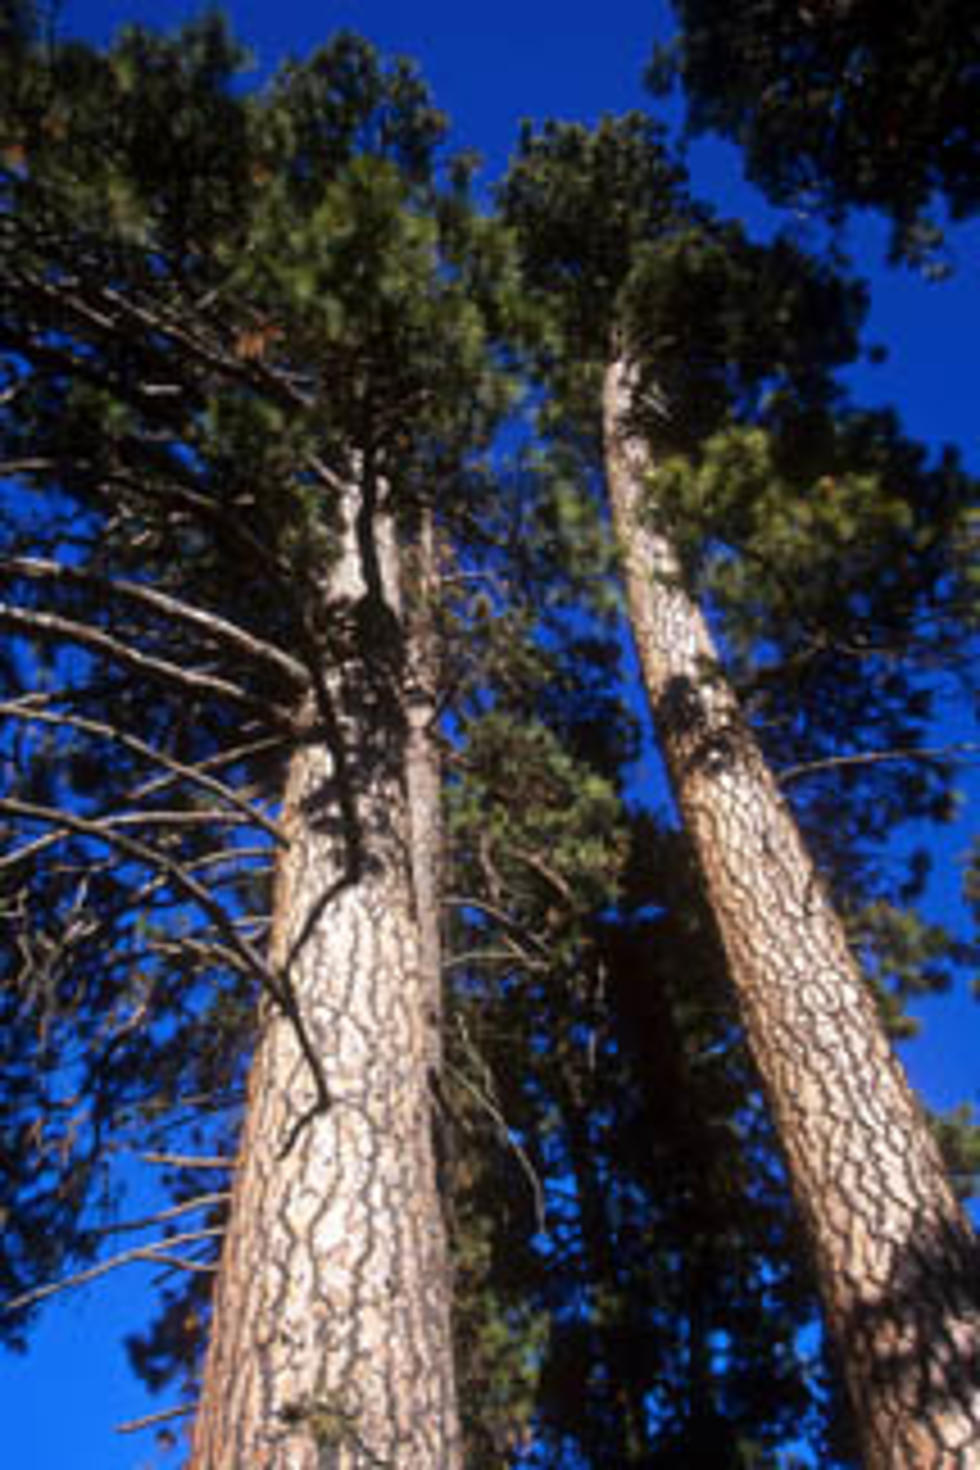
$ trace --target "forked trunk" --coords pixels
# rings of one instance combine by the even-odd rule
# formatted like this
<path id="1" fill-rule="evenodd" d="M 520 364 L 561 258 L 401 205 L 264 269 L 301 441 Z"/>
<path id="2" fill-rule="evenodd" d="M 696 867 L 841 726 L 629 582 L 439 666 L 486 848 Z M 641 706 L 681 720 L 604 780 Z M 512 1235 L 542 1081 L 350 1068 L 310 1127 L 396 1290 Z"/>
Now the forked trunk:
<path id="1" fill-rule="evenodd" d="M 651 708 L 673 786 L 722 938 L 751 1050 L 762 1078 L 797 1202 L 808 1230 L 827 1321 L 837 1345 L 868 1470 L 963 1470 L 980 1465 L 980 1319 L 976 1248 L 971 1227 L 953 1194 L 933 1137 L 885 1035 L 876 1008 L 786 804 L 726 681 L 705 619 L 685 589 L 679 560 L 648 499 L 652 459 L 645 439 L 631 428 L 632 373 L 628 362 L 617 360 L 606 369 L 604 412 L 606 475 L 634 633 Z"/>
<path id="2" fill-rule="evenodd" d="M 363 856 L 352 882 L 347 871 L 351 835 L 342 818 L 337 763 L 312 714 L 310 738 L 292 757 L 282 819 L 289 845 L 280 860 L 275 897 L 272 965 L 291 977 L 302 1025 L 320 1062 L 331 1101 L 327 1111 L 316 1112 L 316 1079 L 294 1022 L 268 1003 L 253 1066 L 191 1463 L 195 1470 L 450 1470 L 460 1464 L 450 1332 L 448 1262 L 433 1156 L 431 1070 L 439 1058 L 433 926 L 418 921 L 427 862 L 412 864 L 413 837 L 431 850 L 437 783 L 421 781 L 418 715 L 413 732 L 386 707 L 394 684 L 404 694 L 401 672 L 366 678 L 356 658 L 329 673 L 330 692 L 342 731 Z M 363 582 L 363 525 L 360 550 L 353 534 L 329 589 L 356 602 L 383 573 L 387 615 L 398 609 L 391 544 Z M 412 779 L 406 771 L 406 742 L 411 749 Z"/>

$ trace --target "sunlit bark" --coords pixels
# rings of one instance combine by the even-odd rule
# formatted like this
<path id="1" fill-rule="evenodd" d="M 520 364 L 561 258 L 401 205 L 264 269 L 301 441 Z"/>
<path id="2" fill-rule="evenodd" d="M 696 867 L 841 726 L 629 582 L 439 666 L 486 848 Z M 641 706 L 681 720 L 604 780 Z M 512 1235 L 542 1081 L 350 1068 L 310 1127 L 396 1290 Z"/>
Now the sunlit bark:
<path id="1" fill-rule="evenodd" d="M 319 1111 L 316 1078 L 293 1021 L 276 1006 L 267 1006 L 252 1071 L 228 1234 L 215 1297 L 214 1320 L 191 1462 L 199 1470 L 369 1470 L 452 1470 L 459 1460 L 449 1322 L 449 1279 L 432 1141 L 433 1068 L 439 1058 L 438 1013 L 431 989 L 437 931 L 418 921 L 432 858 L 412 861 L 414 843 L 429 853 L 435 824 L 432 781 L 425 778 L 419 719 L 405 720 L 405 667 L 384 635 L 398 620 L 395 554 L 389 538 L 374 535 L 366 567 L 364 523 L 331 578 L 330 596 L 346 598 L 354 628 L 359 607 L 376 614 L 378 671 L 373 674 L 361 655 L 327 672 L 325 681 L 337 719 L 332 739 L 323 734 L 323 710 L 310 710 L 310 736 L 293 757 L 282 821 L 289 844 L 279 868 L 274 910 L 273 967 L 288 978 L 331 1100 Z M 337 734 L 344 746 L 344 770 L 338 769 Z"/>
<path id="2" fill-rule="evenodd" d="M 649 497 L 653 461 L 646 439 L 631 426 L 631 366 L 620 359 L 607 368 L 604 399 L 606 475 L 627 589 L 631 622 L 659 740 L 725 948 L 749 1043 L 766 1090 L 797 1202 L 808 1231 L 828 1324 L 837 1343 L 868 1470 L 963 1470 L 980 1462 L 980 1319 L 974 1234 L 951 1190 L 933 1137 L 888 1042 L 873 1001 L 793 820 L 727 683 L 707 623 L 686 589 L 678 557 Z"/>

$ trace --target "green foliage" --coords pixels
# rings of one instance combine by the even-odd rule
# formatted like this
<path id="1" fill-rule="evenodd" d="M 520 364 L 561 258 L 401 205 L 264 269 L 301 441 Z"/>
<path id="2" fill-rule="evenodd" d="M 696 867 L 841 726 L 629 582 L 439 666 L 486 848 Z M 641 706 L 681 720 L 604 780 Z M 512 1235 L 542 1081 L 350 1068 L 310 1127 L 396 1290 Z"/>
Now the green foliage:
<path id="1" fill-rule="evenodd" d="M 980 132 L 976 123 L 980 101 L 980 22 L 970 0 L 905 0 L 887 7 L 870 1 L 783 4 L 778 0 L 739 0 L 722 8 L 706 0 L 674 0 L 681 34 L 656 56 L 648 78 L 657 92 L 682 82 L 692 131 L 718 130 L 744 148 L 748 176 L 780 203 L 825 207 L 835 216 L 851 205 L 882 208 L 893 222 L 892 254 L 941 271 L 941 235 L 934 208 L 941 201 L 954 221 L 973 215 L 980 204 Z"/>
<path id="2" fill-rule="evenodd" d="M 932 1122 L 952 1180 L 960 1196 L 965 1199 L 975 1196 L 977 1178 L 980 1173 L 980 1132 L 978 1128 L 973 1107 L 967 1103 L 937 1117 L 933 1117 Z"/>
<path id="3" fill-rule="evenodd" d="M 750 1065 L 740 1044 L 722 959 L 681 842 L 648 819 L 632 818 L 629 851 L 620 855 L 619 904 L 576 917 L 578 893 L 533 886 L 516 868 L 486 874 L 496 901 L 489 916 L 469 908 L 459 983 L 460 1039 L 451 1052 L 467 1127 L 487 1141 L 476 1155 L 465 1150 L 458 1180 L 454 1198 L 470 1231 L 470 1210 L 482 1224 L 481 1250 L 492 1253 L 479 1301 L 511 1352 L 519 1351 L 521 1315 L 533 1373 L 532 1442 L 516 1464 L 679 1465 L 695 1450 L 720 1464 L 778 1464 L 778 1445 L 790 1434 L 822 1443 L 824 1412 L 814 1386 L 814 1369 L 796 1337 L 813 1312 L 802 1252 Z M 544 1223 L 534 1213 L 533 1168 L 544 1207 Z M 511 1133 L 494 1138 L 493 1119 L 503 1116 Z M 482 853 L 476 849 L 470 868 L 478 885 Z M 821 1463 L 838 1463 L 826 1445 Z M 463 1295 L 464 1321 L 475 1309 Z"/>
<path id="4" fill-rule="evenodd" d="M 30 58 L 25 75 L 7 99 L 0 131 L 11 168 L 6 176 L 19 207 L 38 210 L 39 243 L 67 227 L 75 235 L 95 239 L 111 230 L 114 256 L 152 246 L 167 252 L 176 270 L 191 271 L 217 230 L 234 231 L 245 207 L 247 153 L 243 112 L 232 96 L 232 82 L 247 60 L 217 15 L 189 23 L 176 43 L 134 27 L 123 32 L 112 52 L 103 56 L 82 45 L 67 45 Z"/>
<path id="5" fill-rule="evenodd" d="M 266 944 L 277 809 L 297 702 L 322 665 L 360 658 L 388 677 L 368 615 L 326 595 L 342 487 L 357 473 L 410 538 L 421 512 L 459 489 L 510 390 L 488 355 L 483 313 L 466 292 L 467 232 L 478 236 L 482 298 L 492 295 L 493 230 L 473 214 L 459 170 L 442 175 L 442 122 L 410 66 L 383 63 L 366 43 L 343 35 L 259 94 L 237 87 L 242 52 L 213 17 L 168 38 L 131 28 L 106 52 L 23 40 L 23 75 L 2 97 L 0 349 L 3 389 L 2 599 L 12 650 L 2 667 L 4 1048 L 0 1057 L 12 1113 L 2 1207 L 8 1216 L 0 1272 L 7 1300 L 88 1259 L 104 1241 L 101 1206 L 115 1198 L 114 1161 L 133 1150 L 176 1143 L 218 1153 L 234 1139 L 254 1021 L 257 975 Z M 155 1384 L 192 1365 L 206 1319 L 194 1287 L 167 1295 L 159 1324 L 132 1347 L 136 1363 Z M 27 1308 L 1 1325 L 16 1340 Z M 180 1173 L 169 1183 L 181 1201 L 190 1184 Z"/>
<path id="6" fill-rule="evenodd" d="M 740 1044 L 722 959 L 682 843 L 663 823 L 629 810 L 617 795 L 623 759 L 636 751 L 631 719 L 612 700 L 620 675 L 604 644 L 552 619 L 547 646 L 518 615 L 520 581 L 504 594 L 499 563 L 495 588 L 509 614 L 471 612 L 472 687 L 456 737 L 448 799 L 452 903 L 448 950 L 452 981 L 447 1082 L 455 1143 L 450 1165 L 468 1454 L 475 1464 L 607 1465 L 682 1464 L 694 1450 L 720 1464 L 778 1464 L 778 1446 L 789 1430 L 820 1445 L 829 1430 L 815 1366 L 797 1347 L 796 1332 L 815 1313 L 791 1212 L 752 1071 Z M 569 530 L 575 547 L 580 514 L 520 523 L 538 605 L 555 608 L 545 567 L 556 569 L 567 607 L 582 607 L 568 568 L 552 539 Z"/>
<path id="7" fill-rule="evenodd" d="M 639 411 L 648 414 L 659 435 L 689 447 L 721 423 L 732 408 L 751 409 L 764 385 L 779 382 L 812 399 L 829 391 L 827 373 L 855 357 L 866 302 L 863 287 L 841 278 L 784 239 L 764 248 L 751 243 L 739 224 L 717 221 L 687 194 L 683 170 L 667 151 L 662 131 L 640 114 L 604 119 L 592 133 L 581 125 L 549 123 L 537 134 L 525 128 L 515 160 L 497 193 L 504 218 L 514 231 L 527 290 L 548 311 L 551 325 L 535 355 L 557 396 L 556 418 L 572 414 L 594 425 L 597 371 L 620 346 L 629 349 L 641 372 Z"/>
<path id="8" fill-rule="evenodd" d="M 12 1106 L 0 1138 L 1 1290 L 10 1297 L 98 1252 L 117 1159 L 136 1147 L 227 1152 L 239 1119 L 258 983 L 239 945 L 266 946 L 277 807 L 297 709 L 322 667 L 339 668 L 382 709 L 394 641 L 373 608 L 328 595 L 341 495 L 352 474 L 409 547 L 431 513 L 444 587 L 431 613 L 438 644 L 446 767 L 447 1153 L 468 1464 L 777 1466 L 785 1441 L 808 1437 L 827 1466 L 847 1460 L 821 1364 L 800 1343 L 816 1311 L 781 1169 L 727 988 L 723 961 L 681 835 L 633 800 L 640 732 L 621 664 L 620 592 L 599 490 L 597 383 L 610 354 L 626 346 L 642 370 L 638 418 L 659 451 L 655 513 L 671 519 L 691 581 L 703 591 L 751 714 L 800 811 L 897 1026 L 905 994 L 945 979 L 959 952 L 915 914 L 923 874 L 887 871 L 881 852 L 901 820 L 948 811 L 951 773 L 943 760 L 848 765 L 856 750 L 921 746 L 932 710 L 918 655 L 966 662 L 974 488 L 952 459 L 932 467 L 887 418 L 846 411 L 832 375 L 856 354 L 864 292 L 784 241 L 762 249 L 691 201 L 659 129 L 642 116 L 525 131 L 495 219 L 474 210 L 468 158 L 446 153 L 446 124 L 413 68 L 343 34 L 257 91 L 239 82 L 244 53 L 213 17 L 166 39 L 134 28 L 106 52 L 43 43 L 26 8 L 5 7 L 18 67 L 0 58 L 1 615 L 12 635 L 0 658 L 3 829 L 0 1076 Z M 207 1329 L 206 1294 L 199 1275 L 165 1290 L 158 1319 L 129 1345 L 136 1369 L 153 1387 L 193 1373 Z M 944 1136 L 964 1175 L 975 1166 L 975 1139 L 959 1118 Z M 189 1204 L 201 1182 L 176 1164 L 162 1182 L 169 1198 Z"/>
<path id="9" fill-rule="evenodd" d="M 920 817 L 941 822 L 953 815 L 952 766 L 939 754 L 903 762 L 928 741 L 929 725 L 945 685 L 935 669 L 953 670 L 967 656 L 974 630 L 973 595 L 961 571 L 958 545 L 976 490 L 952 453 L 931 464 L 921 447 L 905 440 L 889 414 L 800 412 L 776 398 L 764 411 L 769 425 L 732 426 L 704 440 L 694 458 L 678 455 L 665 459 L 651 488 L 658 514 L 666 517 L 688 570 L 722 627 L 732 672 L 755 716 L 776 770 L 785 774 L 804 811 L 814 802 L 811 839 L 826 858 L 846 816 L 846 834 L 831 862 L 847 875 L 842 891 L 854 884 L 862 846 L 877 848 L 894 825 Z M 879 754 L 862 768 L 848 764 L 863 751 Z"/>
<path id="10" fill-rule="evenodd" d="M 620 293 L 632 269 L 637 251 L 646 241 L 669 233 L 687 204 L 683 191 L 685 173 L 667 151 L 664 130 L 642 113 L 631 113 L 621 118 L 605 117 L 593 131 L 579 124 L 547 122 L 538 134 L 525 123 L 511 168 L 498 193 L 503 216 L 519 235 L 524 279 L 533 288 L 550 291 L 557 301 L 566 339 L 561 345 L 593 360 L 603 357 L 608 347 L 608 334 Z"/>
<path id="11" fill-rule="evenodd" d="M 595 130 L 553 124 L 537 136 L 526 131 L 519 154 L 499 193 L 529 284 L 553 322 L 550 352 L 535 359 L 543 391 L 539 424 L 584 486 L 599 480 L 597 373 L 612 354 L 626 352 L 638 369 L 634 420 L 650 439 L 657 467 L 650 488 L 651 516 L 668 529 L 694 590 L 702 596 L 767 754 L 786 779 L 815 851 L 849 905 L 879 900 L 904 912 L 910 905 L 879 864 L 880 846 L 895 827 L 916 817 L 944 821 L 951 811 L 951 767 L 939 757 L 915 757 L 927 740 L 940 681 L 929 670 L 965 668 L 976 629 L 976 607 L 965 564 L 977 489 L 952 453 L 933 464 L 886 413 L 860 413 L 845 403 L 833 374 L 858 354 L 864 290 L 784 240 L 755 246 L 739 226 L 713 220 L 686 199 L 678 173 L 670 177 L 669 204 L 655 186 L 667 169 L 661 140 L 631 117 Z M 607 239 L 610 176 L 619 188 L 616 247 Z M 863 766 L 850 762 L 862 752 L 878 753 Z M 559 229 L 549 211 L 559 201 Z M 578 371 L 585 350 L 592 364 Z"/>

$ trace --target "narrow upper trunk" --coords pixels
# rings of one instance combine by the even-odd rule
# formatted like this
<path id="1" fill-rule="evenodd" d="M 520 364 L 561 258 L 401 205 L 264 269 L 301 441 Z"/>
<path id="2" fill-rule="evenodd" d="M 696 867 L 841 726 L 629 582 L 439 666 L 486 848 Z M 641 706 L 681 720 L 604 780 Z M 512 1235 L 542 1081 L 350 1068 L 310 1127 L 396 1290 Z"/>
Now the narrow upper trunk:
<path id="1" fill-rule="evenodd" d="M 432 1070 L 437 1077 L 442 1067 L 442 1044 L 441 869 L 443 842 L 441 819 L 441 768 L 435 738 L 439 649 L 433 613 L 439 584 L 434 524 L 431 509 L 425 508 L 421 515 L 417 538 L 406 561 L 406 666 L 405 699 L 407 724 L 406 775 L 410 839 L 410 861 L 420 945 L 420 960 L 428 995 Z"/>
<path id="2" fill-rule="evenodd" d="M 190 1465 L 199 1470 L 452 1470 L 460 1461 L 449 1321 L 449 1275 L 432 1145 L 432 1071 L 439 1054 L 433 987 L 438 968 L 437 931 L 419 912 L 433 900 L 430 881 L 438 792 L 415 730 L 408 740 L 415 775 L 408 781 L 405 725 L 388 709 L 393 679 L 405 710 L 397 658 L 378 681 L 365 676 L 361 654 L 326 676 L 346 746 L 348 794 L 354 796 L 363 856 L 352 882 L 347 871 L 351 835 L 340 815 L 338 763 L 312 717 L 309 739 L 293 755 L 282 818 L 289 845 L 280 862 L 275 895 L 272 962 L 292 980 L 303 1026 L 320 1061 L 332 1102 L 317 1113 L 315 1077 L 295 1027 L 278 1006 L 267 1004 L 251 1075 L 229 1224 L 214 1301 L 214 1317 Z M 371 566 L 366 565 L 363 516 L 360 537 L 351 534 L 330 594 L 383 602 L 381 624 L 399 607 L 392 537 Z M 422 840 L 426 856 L 413 863 L 415 840 Z"/>
<path id="3" fill-rule="evenodd" d="M 645 439 L 630 429 L 632 377 L 629 363 L 618 359 L 607 368 L 604 397 L 606 475 L 626 584 L 631 621 L 656 728 L 729 961 L 749 1044 L 766 1089 L 797 1203 L 808 1229 L 827 1321 L 837 1343 L 868 1470 L 948 1470 L 980 1464 L 980 1316 L 974 1234 L 950 1187 L 935 1142 L 885 1035 L 879 1016 L 790 813 L 725 680 L 707 623 L 687 593 L 672 542 L 649 514 L 647 485 L 652 463 Z"/>

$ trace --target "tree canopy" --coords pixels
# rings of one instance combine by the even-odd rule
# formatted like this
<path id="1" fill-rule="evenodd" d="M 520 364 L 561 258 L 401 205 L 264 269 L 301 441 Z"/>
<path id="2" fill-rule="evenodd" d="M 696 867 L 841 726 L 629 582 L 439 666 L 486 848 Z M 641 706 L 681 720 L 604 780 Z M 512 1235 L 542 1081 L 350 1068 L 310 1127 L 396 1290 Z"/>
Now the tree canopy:
<path id="1" fill-rule="evenodd" d="M 980 205 L 980 137 L 976 121 L 980 96 L 980 22 L 969 0 L 909 0 L 887 6 L 874 0 L 823 0 L 785 5 L 776 0 L 741 0 L 722 9 L 706 0 L 675 0 L 680 36 L 657 52 L 649 76 L 656 90 L 679 78 L 693 131 L 717 130 L 742 147 L 748 177 L 780 204 L 828 209 L 835 217 L 851 206 L 880 208 L 891 219 L 893 255 L 935 265 L 945 217 L 955 223 L 973 216 Z"/>
<path id="2" fill-rule="evenodd" d="M 764 247 L 695 199 L 661 129 L 643 115 L 525 130 L 491 212 L 473 202 L 470 160 L 449 150 L 447 125 L 415 69 L 346 33 L 253 90 L 240 84 L 241 49 L 220 20 L 200 19 L 169 38 L 132 27 L 107 50 L 45 41 L 25 7 L 5 7 L 0 82 L 0 625 L 10 637 L 0 660 L 1 1081 L 9 1107 L 0 1137 L 4 1340 L 19 1346 L 50 1283 L 103 1262 L 151 1155 L 153 1219 L 139 1246 L 164 1274 L 157 1317 L 130 1341 L 133 1364 L 152 1387 L 197 1374 L 208 1325 L 208 1282 L 227 1213 L 226 1173 L 196 1166 L 229 1158 L 242 1120 L 244 1080 L 262 1008 L 278 1007 L 304 1036 L 302 1009 L 267 957 L 286 765 L 315 731 L 335 763 L 318 819 L 336 833 L 346 883 L 372 866 L 344 700 L 322 670 L 338 670 L 378 741 L 378 763 L 403 728 L 404 629 L 377 591 L 373 517 L 389 520 L 404 550 L 407 617 L 422 608 L 436 653 L 436 732 L 444 763 L 442 885 L 447 1067 L 439 1088 L 467 1465 L 782 1465 L 786 1444 L 805 1438 L 828 1467 L 854 1454 L 831 1363 L 803 1332 L 818 1316 L 811 1269 L 703 890 L 665 794 L 638 788 L 634 762 L 646 739 L 624 663 L 622 611 L 599 477 L 597 381 L 613 333 L 627 335 L 641 369 L 640 413 L 669 447 L 657 487 L 746 709 L 840 905 L 884 1013 L 900 1033 L 907 995 L 949 983 L 963 947 L 919 912 L 927 859 L 895 864 L 888 843 L 906 821 L 943 822 L 952 804 L 952 760 L 931 748 L 935 703 L 949 678 L 968 682 L 976 628 L 970 552 L 977 488 L 954 454 L 931 457 L 888 415 L 851 404 L 836 376 L 859 350 L 866 290 L 782 238 Z M 344 592 L 342 507 L 352 476 L 364 489 L 356 531 L 368 592 Z M 952 1118 L 942 1132 L 949 1158 L 966 1181 L 977 1149 L 967 1120 Z M 434 537 L 437 576 L 419 570 L 424 526 Z M 928 200 L 910 184 L 904 222 Z"/>

